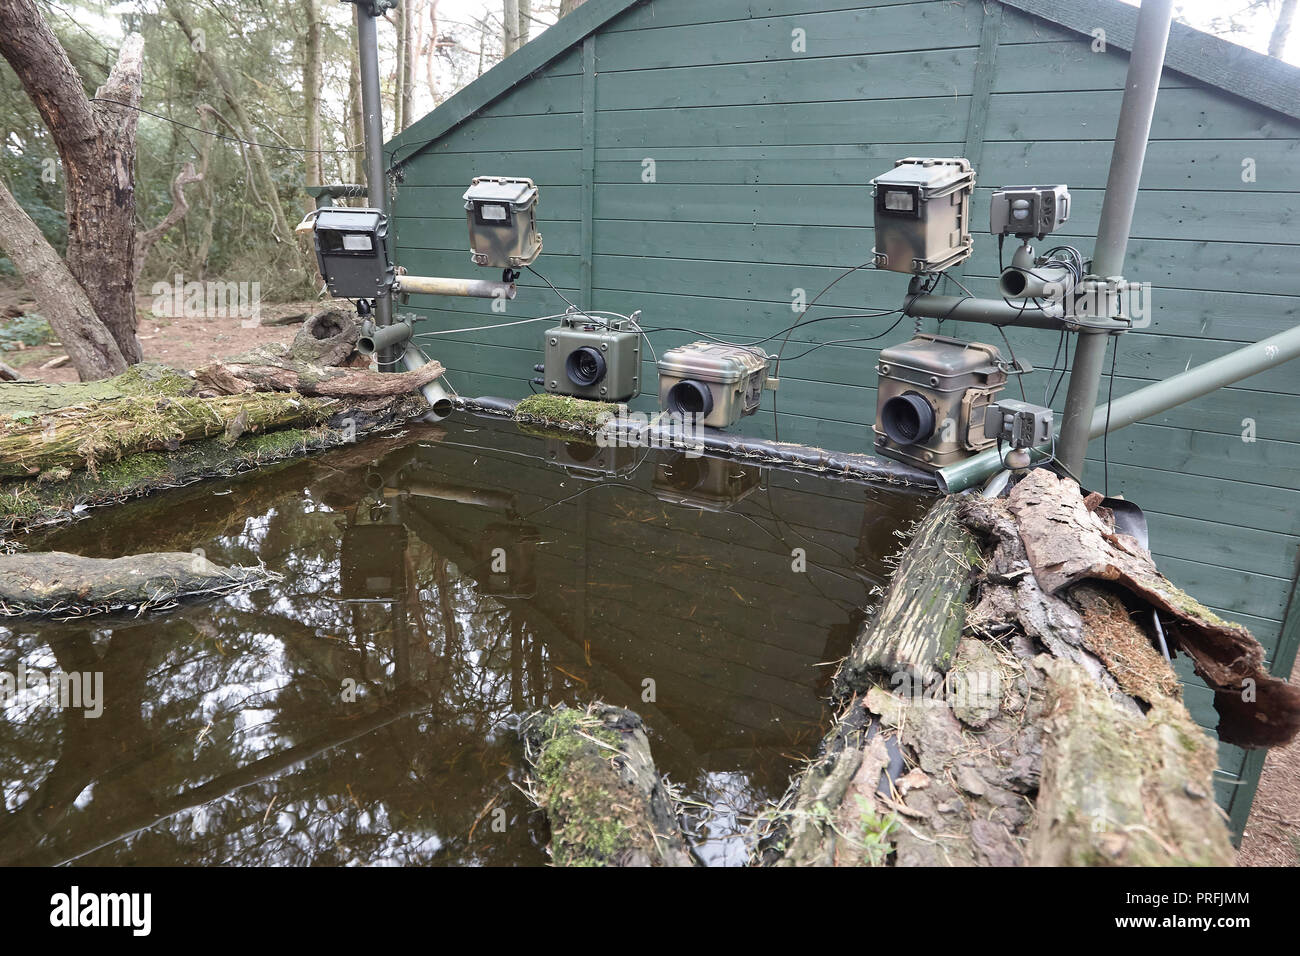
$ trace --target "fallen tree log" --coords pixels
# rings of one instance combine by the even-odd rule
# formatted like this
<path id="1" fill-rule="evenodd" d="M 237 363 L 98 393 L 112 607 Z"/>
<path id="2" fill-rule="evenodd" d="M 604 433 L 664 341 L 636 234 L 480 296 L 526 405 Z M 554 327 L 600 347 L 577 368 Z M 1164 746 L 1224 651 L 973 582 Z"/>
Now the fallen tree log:
<path id="1" fill-rule="evenodd" d="M 979 550 L 972 536 L 957 517 L 958 500 L 950 498 L 941 500 L 918 526 L 895 571 L 894 578 L 907 586 L 888 588 L 881 606 L 853 648 L 840 673 L 841 689 L 862 691 L 869 684 L 868 674 L 906 671 L 927 682 L 948 669 L 963 627 L 966 601 L 973 582 L 972 567 L 979 558 Z"/>
<path id="2" fill-rule="evenodd" d="M 0 479 L 0 513 L 0 531 L 70 519 L 84 509 L 207 478 L 231 475 L 272 462 L 355 441 L 366 435 L 393 428 L 426 414 L 428 406 L 417 390 L 443 373 L 438 362 L 403 374 L 377 373 L 356 366 L 367 361 L 354 353 L 359 328 L 354 318 L 336 309 L 311 315 L 290 344 L 265 346 L 223 366 L 223 392 L 216 371 L 206 382 L 163 366 L 141 364 L 110 380 L 66 384 L 20 383 L 0 385 Z M 310 394 L 279 390 L 287 369 Z M 249 375 L 248 379 L 235 378 L 233 370 Z"/>
<path id="3" fill-rule="evenodd" d="M 882 613 L 866 626 L 848 661 L 873 662 L 838 682 L 841 709 L 820 756 L 797 778 L 783 800 L 760 820 L 754 861 L 766 865 L 891 863 L 895 865 L 1231 865 L 1234 856 L 1224 816 L 1212 797 L 1217 745 L 1186 713 L 1177 677 L 1144 628 L 1157 608 L 1181 651 L 1225 664 L 1216 649 L 1232 647 L 1232 673 L 1275 680 L 1251 669 L 1257 660 L 1248 631 L 1216 618 L 1162 577 L 1137 541 L 1116 533 L 1106 514 L 1071 481 L 1039 470 L 1015 486 L 1006 502 L 970 496 L 940 504 L 921 522 L 882 601 Z M 964 581 L 959 573 L 936 586 L 933 565 L 919 559 L 946 533 L 954 513 L 979 543 L 982 554 Z M 1293 737 L 1292 686 L 1259 682 L 1272 689 L 1255 700 L 1255 740 Z M 955 617 L 948 601 L 924 600 L 905 614 L 884 611 L 945 586 L 951 596 L 976 593 L 951 659 L 936 654 Z M 1231 740 L 1237 712 L 1221 712 L 1220 736 Z M 880 624 L 892 615 L 903 624 L 892 632 Z"/>
<path id="4" fill-rule="evenodd" d="M 521 722 L 520 735 L 530 772 L 530 799 L 545 812 L 551 831 L 551 855 L 556 866 L 689 866 L 693 864 L 677 823 L 673 800 L 655 768 L 641 719 L 633 712 L 595 701 L 583 711 L 563 706 L 529 715 Z"/>
<path id="5" fill-rule="evenodd" d="M 101 462 L 114 461 L 133 453 L 151 451 L 175 451 L 183 442 L 223 435 L 232 441 L 246 432 L 262 432 L 299 424 L 314 424 L 328 416 L 329 406 L 291 394 L 261 393 L 250 396 L 225 396 L 209 399 L 180 395 L 152 394 L 141 392 L 107 402 L 66 406 L 35 418 L 5 417 L 0 423 L 0 476 L 25 477 L 56 469 L 87 469 L 94 474 Z"/>
<path id="6" fill-rule="evenodd" d="M 360 329 L 353 318 L 338 310 L 327 310 L 309 317 L 290 344 L 274 343 L 261 346 L 247 353 L 197 369 L 194 376 L 201 389 L 216 395 L 241 395 L 257 391 L 290 392 L 312 397 L 386 397 L 412 393 L 443 375 L 445 371 L 440 363 L 432 361 L 415 370 L 403 372 L 377 372 L 352 364 Z M 367 367 L 370 360 L 357 357 Z"/>
<path id="7" fill-rule="evenodd" d="M 173 608 L 184 601 L 257 588 L 279 579 L 279 575 L 262 568 L 222 567 L 209 562 L 200 554 L 178 552 L 141 554 L 110 559 L 88 558 L 61 552 L 0 554 L 0 617 L 47 616 L 61 620 L 128 611 L 136 614 Z"/>

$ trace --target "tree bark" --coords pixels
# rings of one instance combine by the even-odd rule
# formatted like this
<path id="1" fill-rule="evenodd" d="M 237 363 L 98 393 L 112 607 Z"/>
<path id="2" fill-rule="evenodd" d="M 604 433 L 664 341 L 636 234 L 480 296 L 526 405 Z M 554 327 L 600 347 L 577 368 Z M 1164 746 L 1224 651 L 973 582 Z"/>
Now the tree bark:
<path id="1" fill-rule="evenodd" d="M 31 616 L 53 616 L 63 620 L 130 609 L 135 613 L 172 608 L 187 598 L 223 594 L 263 586 L 279 577 L 261 567 L 222 567 L 207 561 L 202 555 L 184 552 L 139 554 L 115 558 L 91 558 L 60 552 L 46 552 L 17 555 L 0 555 L 0 617 Z"/>
<path id="2" fill-rule="evenodd" d="M 0 233 L 0 247 L 13 262 L 35 298 L 41 313 L 47 318 L 73 362 L 82 380 L 97 379 L 119 374 L 127 368 L 127 362 L 110 331 L 100 320 L 84 289 L 4 184 L 0 181 L 0 219 L 6 226 Z"/>
<path id="3" fill-rule="evenodd" d="M 503 55 L 508 56 L 519 48 L 520 44 L 519 21 L 519 0 L 503 0 Z"/>
<path id="4" fill-rule="evenodd" d="M 558 16 L 562 17 L 572 12 L 586 0 L 560 0 L 559 12 Z"/>
<path id="5" fill-rule="evenodd" d="M 323 185 L 321 139 L 322 29 L 320 0 L 306 0 L 306 26 L 303 82 L 306 135 L 306 148 L 311 151 L 305 154 L 307 185 Z M 311 212 L 315 202 L 308 196 L 305 201 L 305 211 Z"/>
<path id="6" fill-rule="evenodd" d="M 1281 8 L 1268 45 L 1268 56 L 1280 58 L 1285 51 L 1299 0 L 1282 0 Z"/>
<path id="7" fill-rule="evenodd" d="M 127 364 L 139 361 L 142 353 L 135 332 L 134 272 L 135 206 L 134 177 L 137 113 L 140 97 L 143 40 L 137 33 L 126 37 L 111 73 L 93 102 L 86 97 L 81 79 L 33 0 L 9 0 L 0 6 L 0 53 L 8 60 L 51 133 L 64 166 L 68 239 L 64 262 L 94 310 L 90 314 L 66 313 L 62 321 L 84 323 L 92 319 L 106 328 Z M 111 373 L 116 366 L 110 355 L 77 371 L 84 378 Z M 65 293 L 62 298 L 71 301 L 77 293 Z"/>
<path id="8" fill-rule="evenodd" d="M 841 687 L 857 691 L 865 690 L 873 673 L 895 674 L 902 671 L 927 683 L 949 669 L 965 620 L 965 603 L 971 587 L 971 567 L 979 561 L 979 548 L 957 517 L 958 498 L 946 498 L 934 507 L 919 524 L 915 536 L 893 575 L 893 582 L 881 607 L 862 633 L 840 674 Z"/>
<path id="9" fill-rule="evenodd" d="M 395 132 L 399 132 L 405 128 L 407 120 L 404 110 L 407 100 L 406 88 L 408 76 L 409 42 L 408 28 L 410 19 L 406 4 L 399 4 L 393 11 L 396 38 L 395 57 L 395 64 L 393 76 L 393 107 Z"/>

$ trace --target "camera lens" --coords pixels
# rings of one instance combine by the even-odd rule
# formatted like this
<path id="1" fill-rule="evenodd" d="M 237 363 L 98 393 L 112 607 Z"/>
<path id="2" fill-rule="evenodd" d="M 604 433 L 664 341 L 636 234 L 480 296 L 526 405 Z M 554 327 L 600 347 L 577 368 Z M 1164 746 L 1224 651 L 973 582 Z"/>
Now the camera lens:
<path id="1" fill-rule="evenodd" d="M 888 399 L 881 408 L 881 426 L 888 438 L 900 445 L 910 445 L 926 442 L 935 432 L 935 415 L 930 405 L 920 394 L 909 392 Z"/>
<path id="2" fill-rule="evenodd" d="M 668 410 L 677 414 L 706 416 L 710 414 L 713 408 L 712 394 L 707 386 L 695 381 L 687 380 L 678 383 L 671 387 L 667 395 Z"/>
<path id="3" fill-rule="evenodd" d="M 604 357 L 595 348 L 583 347 L 570 352 L 565 363 L 566 375 L 574 385 L 581 387 L 591 386 L 603 379 L 606 373 L 606 363 Z"/>

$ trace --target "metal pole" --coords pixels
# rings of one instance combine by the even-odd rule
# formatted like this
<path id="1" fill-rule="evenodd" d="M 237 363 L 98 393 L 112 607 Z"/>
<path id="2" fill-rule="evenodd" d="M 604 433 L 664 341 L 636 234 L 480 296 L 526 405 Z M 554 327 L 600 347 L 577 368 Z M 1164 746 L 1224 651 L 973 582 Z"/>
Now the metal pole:
<path id="1" fill-rule="evenodd" d="M 1095 437 L 1153 416 L 1251 376 L 1300 357 L 1300 325 L 1117 399 L 1110 405 L 1095 409 L 1089 424 L 1089 436 Z M 947 493 L 956 493 L 981 483 L 995 472 L 1003 468 L 1002 455 L 997 449 L 990 449 L 964 461 L 943 468 L 937 474 L 940 489 Z M 1037 451 L 1047 455 L 1051 450 L 1051 444 L 1040 445 Z"/>
<path id="2" fill-rule="evenodd" d="M 1092 274 L 1105 278 L 1121 276 L 1154 111 L 1172 17 L 1173 0 L 1143 0 L 1140 7 L 1094 253 Z M 1079 336 L 1069 384 L 1057 452 L 1059 461 L 1073 474 L 1081 474 L 1104 363 L 1108 334 L 1084 330 Z"/>
<path id="3" fill-rule="evenodd" d="M 378 58 L 376 18 L 371 15 L 369 3 L 354 1 L 358 46 L 368 193 L 368 202 L 372 208 L 387 213 L 386 179 L 383 156 L 384 139 L 380 77 Z M 393 307 L 391 294 L 384 294 L 375 298 L 375 324 L 381 327 L 391 325 L 393 318 Z M 387 350 L 379 359 L 391 366 L 397 357 Z"/>
<path id="4" fill-rule="evenodd" d="M 1091 420 L 1090 435 L 1095 437 L 1147 418 L 1300 356 L 1300 325 L 1176 375 L 1114 400 L 1110 405 L 1097 408 Z"/>

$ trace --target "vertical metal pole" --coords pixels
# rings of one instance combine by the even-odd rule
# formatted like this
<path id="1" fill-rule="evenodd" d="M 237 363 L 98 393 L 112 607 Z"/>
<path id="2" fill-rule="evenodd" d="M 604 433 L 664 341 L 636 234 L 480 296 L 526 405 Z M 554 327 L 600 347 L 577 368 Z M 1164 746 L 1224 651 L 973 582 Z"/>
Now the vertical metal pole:
<path id="1" fill-rule="evenodd" d="M 1142 0 L 1139 12 L 1095 248 L 1092 272 L 1103 278 L 1121 275 L 1161 76 L 1172 16 L 1173 0 Z M 1081 476 L 1106 353 L 1108 333 L 1086 332 L 1079 333 L 1057 448 L 1057 459 L 1074 475 Z"/>
<path id="2" fill-rule="evenodd" d="M 368 201 L 371 207 L 387 213 L 386 179 L 383 155 L 384 140 L 381 91 L 378 55 L 376 19 L 370 12 L 370 5 L 363 1 L 354 3 L 358 44 L 368 195 Z M 393 319 L 392 295 L 385 294 L 375 299 L 375 322 L 379 327 L 390 325 Z M 390 366 L 396 361 L 392 348 L 380 352 L 379 359 Z"/>

